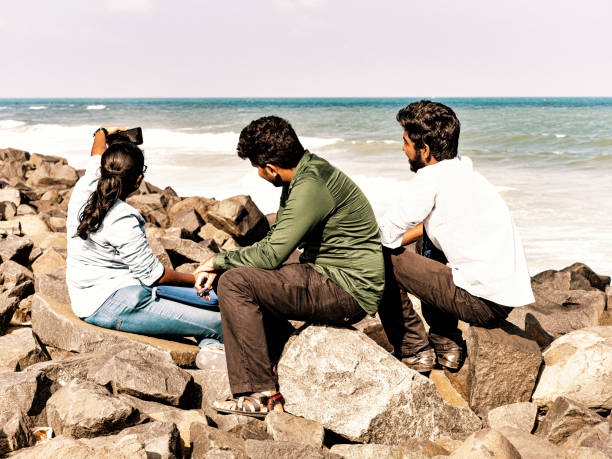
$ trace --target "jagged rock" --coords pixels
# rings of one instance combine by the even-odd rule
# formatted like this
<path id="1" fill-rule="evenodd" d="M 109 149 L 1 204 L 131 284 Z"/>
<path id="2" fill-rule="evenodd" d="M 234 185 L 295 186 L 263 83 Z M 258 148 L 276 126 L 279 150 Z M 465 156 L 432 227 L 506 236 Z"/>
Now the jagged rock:
<path id="1" fill-rule="evenodd" d="M 12 235 L 17 236 L 22 236 L 20 222 L 12 220 L 14 221 L 0 221 L 0 236 Z"/>
<path id="2" fill-rule="evenodd" d="M 241 438 L 234 434 L 222 431 L 203 424 L 193 423 L 191 427 L 190 435 L 191 441 L 192 459 L 223 457 L 239 459 L 247 458 L 245 451 L 245 443 Z"/>
<path id="3" fill-rule="evenodd" d="M 520 402 L 498 407 L 490 410 L 487 415 L 489 426 L 493 429 L 499 430 L 501 427 L 508 426 L 513 427 L 528 433 L 531 433 L 534 427 L 537 415 L 537 405 L 529 402 Z"/>
<path id="4" fill-rule="evenodd" d="M 511 459 L 522 459 L 518 451 L 509 440 L 505 438 L 502 434 L 494 430 L 486 429 L 475 433 L 468 437 L 462 445 L 449 456 L 453 458 L 463 458 L 484 459 L 488 458 Z"/>
<path id="5" fill-rule="evenodd" d="M 203 219 L 200 216 L 194 209 L 187 209 L 176 214 L 172 219 L 172 226 L 180 229 L 181 233 L 181 237 L 197 241 L 200 228 L 204 223 Z"/>
<path id="6" fill-rule="evenodd" d="M 18 222 L 20 226 L 22 234 L 29 236 L 36 236 L 37 234 L 50 232 L 50 228 L 48 226 L 40 216 L 36 215 L 19 215 L 21 216 L 14 217 L 12 221 Z"/>
<path id="7" fill-rule="evenodd" d="M 4 188 L 0 188 L 0 202 L 8 202 L 12 203 L 16 207 L 21 204 L 21 195 L 18 189 L 10 187 L 6 187 Z"/>
<path id="8" fill-rule="evenodd" d="M 5 334 L 7 330 L 14 313 L 17 308 L 19 303 L 19 299 L 9 296 L 9 292 L 4 292 L 0 294 L 0 336 Z"/>
<path id="9" fill-rule="evenodd" d="M 70 303 L 70 301 L 65 274 L 61 276 L 41 273 L 35 274 L 34 288 L 37 293 L 48 297 L 62 303 Z"/>
<path id="10" fill-rule="evenodd" d="M 161 404 L 156 402 L 146 401 L 127 395 L 120 395 L 120 399 L 124 400 L 128 404 L 132 406 L 140 412 L 140 420 L 151 419 L 157 421 L 174 423 L 177 427 L 179 431 L 181 439 L 181 446 L 183 450 L 190 449 L 191 440 L 190 437 L 190 429 L 192 424 L 197 423 L 207 425 L 208 421 L 203 411 L 199 410 L 185 410 Z"/>
<path id="11" fill-rule="evenodd" d="M 450 454 L 450 451 L 435 442 L 425 439 L 413 438 L 406 441 L 402 442 L 399 446 L 406 448 L 410 451 L 419 452 L 423 454 L 428 457 L 432 457 L 441 455 L 446 456 Z M 463 443 L 458 441 L 459 445 Z"/>
<path id="12" fill-rule="evenodd" d="M 320 423 L 294 416 L 288 413 L 274 411 L 267 415 L 265 420 L 268 432 L 275 441 L 286 441 L 296 443 L 310 445 L 319 448 L 323 447 L 324 433 L 324 428 Z"/>
<path id="13" fill-rule="evenodd" d="M 565 449 L 569 449 L 583 447 L 595 448 L 599 450 L 605 451 L 612 456 L 612 437 L 610 434 L 610 429 L 607 422 L 603 422 L 596 425 L 588 425 L 581 428 L 574 432 L 568 437 L 563 442 L 560 446 Z"/>
<path id="14" fill-rule="evenodd" d="M 605 422 L 604 418 L 593 412 L 583 405 L 575 402 L 565 397 L 558 397 L 551 406 L 543 421 L 539 425 L 536 434 L 541 436 L 558 445 L 565 441 L 571 434 L 586 426 L 591 426 Z"/>
<path id="15" fill-rule="evenodd" d="M 460 447 L 463 443 L 462 441 L 450 438 L 451 437 L 442 437 L 433 442 L 438 446 L 444 448 L 449 454 L 453 452 Z"/>
<path id="16" fill-rule="evenodd" d="M 12 260 L 8 260 L 0 265 L 0 284 L 4 283 L 6 287 L 8 285 L 15 286 L 29 280 L 31 281 L 34 279 L 33 274 L 31 271 L 22 265 Z"/>
<path id="17" fill-rule="evenodd" d="M 341 459 L 341 457 L 335 453 L 311 446 L 297 443 L 288 442 L 251 440 L 246 440 L 245 445 L 246 455 L 251 459 L 268 459 L 273 457 L 276 459 Z"/>
<path id="18" fill-rule="evenodd" d="M 25 166 L 22 161 L 10 160 L 5 160 L 0 162 L 0 177 L 5 177 L 19 180 L 23 180 L 25 177 Z"/>
<path id="19" fill-rule="evenodd" d="M 29 160 L 29 164 L 35 169 L 41 167 L 44 163 L 64 165 L 69 164 L 65 158 L 57 156 L 40 154 L 39 153 L 35 153 L 30 155 Z"/>
<path id="20" fill-rule="evenodd" d="M 579 447 L 568 450 L 565 454 L 564 459 L 608 459 L 612 456 L 594 448 L 586 447 Z"/>
<path id="21" fill-rule="evenodd" d="M 138 420 L 137 411 L 130 405 L 108 393 L 106 389 L 88 381 L 73 380 L 53 394 L 49 399 L 46 407 L 48 424 L 56 434 L 69 436 L 75 438 L 89 438 L 114 432 L 134 424 Z"/>
<path id="22" fill-rule="evenodd" d="M 0 372 L 0 413 L 19 414 L 33 418 L 42 412 L 49 395 L 47 390 L 48 382 L 42 373 L 34 371 L 28 371 L 31 367 L 22 372 Z"/>
<path id="23" fill-rule="evenodd" d="M 67 237 L 65 233 L 49 232 L 51 233 L 42 233 L 30 236 L 31 239 L 35 247 L 38 247 L 42 249 L 54 248 L 59 249 L 67 249 Z"/>
<path id="24" fill-rule="evenodd" d="M 46 219 L 46 222 L 51 229 L 55 232 L 66 232 L 66 217 L 50 216 Z"/>
<path id="25" fill-rule="evenodd" d="M 435 385 L 438 392 L 444 401 L 454 406 L 465 408 L 469 408 L 469 405 L 466 399 L 453 385 L 449 379 L 445 371 L 435 369 L 430 372 L 429 378 Z"/>
<path id="26" fill-rule="evenodd" d="M 600 276 L 583 263 L 574 263 L 574 264 L 559 271 L 551 270 L 547 270 L 535 275 L 532 279 L 532 283 L 543 285 L 554 290 L 597 290 L 604 291 L 606 286 L 610 284 L 611 276 Z"/>
<path id="27" fill-rule="evenodd" d="M 183 237 L 183 233 L 181 229 L 176 227 L 171 227 L 164 230 L 164 235 L 163 237 L 181 238 Z M 188 239 L 190 238 L 186 237 L 184 238 Z"/>
<path id="28" fill-rule="evenodd" d="M 162 264 L 165 267 L 172 269 L 173 265 L 169 256 L 160 240 L 156 237 L 149 235 L 149 231 L 147 231 L 147 239 L 148 243 L 154 254 Z"/>
<path id="29" fill-rule="evenodd" d="M 237 243 L 233 238 L 231 238 L 226 241 L 225 241 L 221 247 L 221 251 L 227 252 L 230 251 L 240 250 L 243 247 Z"/>
<path id="30" fill-rule="evenodd" d="M 179 202 L 173 204 L 168 210 L 168 214 L 171 220 L 175 215 L 183 211 L 192 209 L 196 211 L 205 222 L 208 209 L 210 206 L 217 202 L 215 199 L 210 199 L 202 197 L 189 197 L 184 199 Z"/>
<path id="31" fill-rule="evenodd" d="M 78 179 L 78 176 L 75 169 L 69 165 L 58 163 L 43 162 L 40 166 L 35 169 L 29 176 L 27 182 L 28 185 L 34 187 L 49 186 L 58 185 L 66 187 L 72 187 Z"/>
<path id="32" fill-rule="evenodd" d="M 525 331 L 526 335 L 530 338 L 536 340 L 541 347 L 547 346 L 555 339 L 574 330 L 598 325 L 604 312 L 605 304 L 605 294 L 598 290 L 587 291 L 583 290 L 555 290 L 546 286 L 542 287 L 535 284 L 533 290 L 536 300 L 534 304 L 513 309 L 507 320 Z"/>
<path id="33" fill-rule="evenodd" d="M 186 404 L 187 391 L 193 388 L 193 379 L 186 371 L 181 369 L 168 359 L 160 360 L 160 353 L 131 347 L 127 347 L 111 356 L 106 356 L 105 361 L 89 371 L 87 377 L 98 384 L 112 387 L 113 392 L 126 394 L 151 400 L 156 400 L 176 406 Z"/>
<path id="34" fill-rule="evenodd" d="M 533 402 L 542 405 L 550 406 L 557 397 L 565 396 L 592 409 L 612 409 L 612 326 L 599 326 L 582 329 L 569 333 L 554 341 L 543 355 L 545 364 L 532 398 Z"/>
<path id="35" fill-rule="evenodd" d="M 28 261 L 28 266 L 32 264 L 42 255 L 43 251 L 43 250 L 37 247 L 34 247 L 30 253 L 30 255 Z"/>
<path id="36" fill-rule="evenodd" d="M 468 391 L 468 401 L 471 408 L 477 413 L 484 417 L 491 408 L 518 402 L 529 401 L 535 385 L 542 359 L 540 349 L 537 343 L 522 336 L 520 332 L 511 327 L 492 329 L 470 326 L 467 335 L 467 352 L 469 356 Z"/>
<path id="37" fill-rule="evenodd" d="M 330 453 L 337 455 L 339 457 L 349 459 L 425 459 L 430 457 L 418 451 L 414 451 L 404 446 L 397 446 L 378 444 L 336 444 L 330 449 Z"/>
<path id="38" fill-rule="evenodd" d="M 432 440 L 445 435 L 464 438 L 481 427 L 481 422 L 471 411 L 446 404 L 440 397 L 431 381 L 401 363 L 363 334 L 354 330 L 321 326 L 308 326 L 288 342 L 278 365 L 279 383 L 286 400 L 286 411 L 321 423 L 326 428 L 352 441 L 396 444 L 413 437 L 426 438 Z M 313 411 L 312 406 L 320 407 Z"/>
<path id="39" fill-rule="evenodd" d="M 522 459 L 558 459 L 564 457 L 564 452 L 561 448 L 546 440 L 540 437 L 527 433 L 522 430 L 507 426 L 498 430 L 518 451 Z"/>
<path id="40" fill-rule="evenodd" d="M 36 209 L 35 209 L 31 206 L 27 204 L 20 204 L 17 208 L 17 216 L 28 215 L 36 215 Z"/>
<path id="41" fill-rule="evenodd" d="M 198 245 L 202 247 L 206 250 L 210 251 L 214 253 L 219 253 L 219 248 L 215 241 L 211 239 L 207 239 L 199 242 L 198 241 Z"/>
<path id="42" fill-rule="evenodd" d="M 32 441 L 32 438 L 29 427 L 29 423 L 26 417 L 21 413 L 0 412 L 0 456 L 10 452 L 30 445 Z"/>
<path id="43" fill-rule="evenodd" d="M 61 254 L 55 248 L 50 248 L 45 250 L 41 256 L 32 264 L 32 270 L 35 275 L 44 274 L 52 274 L 56 272 L 59 268 L 66 266 L 66 262 L 65 257 Z"/>
<path id="44" fill-rule="evenodd" d="M 12 331 L 6 335 L 0 337 L 0 370 L 3 368 L 13 371 L 20 371 L 33 364 L 40 362 L 49 360 L 49 356 L 45 353 L 29 328 L 21 328 Z"/>
<path id="45" fill-rule="evenodd" d="M 271 436 L 267 430 L 265 421 L 250 417 L 251 421 L 247 423 L 240 424 L 229 430 L 228 432 L 238 435 L 241 439 L 245 441 L 250 439 L 259 440 L 272 440 Z"/>
<path id="46" fill-rule="evenodd" d="M 193 241 L 185 239 L 181 239 L 170 237 L 163 237 L 160 240 L 168 254 L 174 266 L 179 266 L 186 263 L 200 263 L 215 255 L 216 252 L 206 248 Z"/>
<path id="47" fill-rule="evenodd" d="M 32 324 L 33 330 L 44 345 L 50 345 L 60 349 L 73 352 L 88 353 L 107 350 L 119 344 L 123 344 L 131 346 L 135 349 L 156 350 L 168 354 L 177 365 L 191 366 L 195 361 L 195 356 L 199 350 L 197 346 L 178 342 L 102 328 L 89 324 L 75 316 L 68 304 L 62 303 L 42 295 L 36 294 L 32 302 Z"/>
<path id="48" fill-rule="evenodd" d="M 23 324 L 31 325 L 31 306 L 32 294 L 19 302 L 17 307 L 14 312 L 11 322 L 17 325 L 25 325 Z"/>
<path id="49" fill-rule="evenodd" d="M 5 201 L 0 201 L 0 220 L 5 220 L 13 217 L 16 216 L 17 212 L 17 207 L 13 202 Z"/>
<path id="50" fill-rule="evenodd" d="M 214 240 L 216 244 L 220 247 L 224 245 L 231 237 L 229 234 L 224 231 L 217 228 L 213 225 L 209 223 L 201 227 L 198 236 L 201 239 L 206 240 L 210 239 Z"/>
<path id="51" fill-rule="evenodd" d="M 11 260 L 23 265 L 27 264 L 28 258 L 33 246 L 32 242 L 29 238 L 12 235 L 8 235 L 6 238 L 0 239 L 0 258 L 1 262 L 5 262 Z"/>
<path id="52" fill-rule="evenodd" d="M 168 228 L 170 221 L 166 212 L 165 207 L 169 199 L 164 195 L 160 193 L 150 193 L 152 194 L 133 195 L 128 198 L 126 202 L 138 210 L 146 221 L 154 224 L 163 228 Z"/>
<path id="53" fill-rule="evenodd" d="M 4 149 L 0 149 L 0 160 L 6 161 L 7 160 L 12 160 L 24 162 L 30 160 L 30 155 L 27 151 L 11 148 L 6 148 Z"/>
<path id="54" fill-rule="evenodd" d="M 267 220 L 251 199 L 250 196 L 242 195 L 238 195 L 218 202 L 209 208 L 205 220 L 220 229 L 231 235 L 239 245 L 246 246 L 258 241 L 266 235 L 270 228 Z"/>

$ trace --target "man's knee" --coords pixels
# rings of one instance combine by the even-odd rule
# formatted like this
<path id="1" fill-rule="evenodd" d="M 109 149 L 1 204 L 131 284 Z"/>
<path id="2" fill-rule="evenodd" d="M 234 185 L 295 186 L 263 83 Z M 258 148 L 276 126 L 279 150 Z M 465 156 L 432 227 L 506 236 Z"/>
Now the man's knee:
<path id="1" fill-rule="evenodd" d="M 250 288 L 250 279 L 248 275 L 248 268 L 234 268 L 225 272 L 220 276 L 217 287 L 217 292 L 221 301 L 224 296 L 240 293 L 248 292 Z"/>

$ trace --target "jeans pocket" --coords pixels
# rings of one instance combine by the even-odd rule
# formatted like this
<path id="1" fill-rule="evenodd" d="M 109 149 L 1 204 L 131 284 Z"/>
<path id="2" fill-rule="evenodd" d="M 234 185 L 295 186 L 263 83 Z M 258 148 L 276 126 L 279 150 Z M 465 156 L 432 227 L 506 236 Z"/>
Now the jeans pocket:
<path id="1" fill-rule="evenodd" d="M 85 319 L 85 321 L 91 324 L 101 327 L 109 329 L 120 330 L 122 320 L 112 314 L 102 310 L 99 310 L 92 315 Z"/>

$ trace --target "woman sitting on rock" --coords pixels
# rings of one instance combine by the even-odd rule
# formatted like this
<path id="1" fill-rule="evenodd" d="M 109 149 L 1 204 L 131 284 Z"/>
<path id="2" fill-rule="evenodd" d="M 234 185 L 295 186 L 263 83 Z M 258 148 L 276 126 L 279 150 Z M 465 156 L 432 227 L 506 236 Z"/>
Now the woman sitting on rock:
<path id="1" fill-rule="evenodd" d="M 98 129 L 95 133 L 90 159 L 84 175 L 75 185 L 69 204 L 67 220 L 68 241 L 66 278 L 73 311 L 79 317 L 90 323 L 101 327 L 139 334 L 157 336 L 167 335 L 196 337 L 201 348 L 196 360 L 196 366 L 210 368 L 225 365 L 219 308 L 204 307 L 212 302 L 207 298 L 199 298 L 193 286 L 195 280 L 193 274 L 181 273 L 164 267 L 156 257 L 148 244 L 144 229 L 145 221 L 137 210 L 125 202 L 126 198 L 140 187 L 146 169 L 142 150 L 134 144 L 126 142 L 114 143 L 106 147 L 107 136 L 121 129 L 108 127 Z M 187 286 L 170 289 L 199 307 L 158 296 L 156 287 L 161 285 L 160 291 L 168 285 Z"/>

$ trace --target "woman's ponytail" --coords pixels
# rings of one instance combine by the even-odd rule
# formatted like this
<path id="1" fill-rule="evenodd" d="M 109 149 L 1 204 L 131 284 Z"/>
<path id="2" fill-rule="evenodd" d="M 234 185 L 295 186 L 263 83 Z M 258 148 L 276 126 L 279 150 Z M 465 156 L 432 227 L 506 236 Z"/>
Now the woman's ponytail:
<path id="1" fill-rule="evenodd" d="M 101 160 L 101 173 L 96 189 L 91 195 L 79 216 L 79 225 L 76 232 L 77 236 L 84 240 L 88 238 L 89 234 L 98 231 L 108 212 L 118 199 L 126 199 L 136 188 L 139 176 L 143 174 L 144 160 L 142 150 L 132 143 L 114 143 L 103 153 Z"/>

